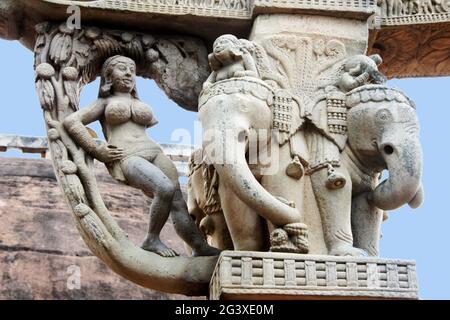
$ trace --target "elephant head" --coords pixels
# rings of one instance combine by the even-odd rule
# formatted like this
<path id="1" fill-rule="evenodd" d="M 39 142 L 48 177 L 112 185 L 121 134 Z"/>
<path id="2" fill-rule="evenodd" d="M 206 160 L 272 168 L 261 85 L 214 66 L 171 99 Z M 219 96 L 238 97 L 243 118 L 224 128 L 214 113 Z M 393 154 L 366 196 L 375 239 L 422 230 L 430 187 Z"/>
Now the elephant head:
<path id="1" fill-rule="evenodd" d="M 419 206 L 423 200 L 423 192 L 421 183 L 422 171 L 422 151 L 419 139 L 419 126 L 414 103 L 401 92 L 395 89 L 388 88 L 382 85 L 365 85 L 347 93 L 347 104 L 350 109 L 348 113 L 348 144 L 361 163 L 374 172 L 380 172 L 386 168 L 389 172 L 389 177 L 378 185 L 369 196 L 369 201 L 378 208 L 385 210 L 393 210 L 407 203 L 414 208 Z"/>

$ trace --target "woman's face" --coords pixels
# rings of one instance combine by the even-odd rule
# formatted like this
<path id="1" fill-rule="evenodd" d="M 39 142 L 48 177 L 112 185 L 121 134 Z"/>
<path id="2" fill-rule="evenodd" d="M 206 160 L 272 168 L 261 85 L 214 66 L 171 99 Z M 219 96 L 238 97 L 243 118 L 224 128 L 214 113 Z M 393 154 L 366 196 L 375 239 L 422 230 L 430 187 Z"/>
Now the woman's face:
<path id="1" fill-rule="evenodd" d="M 113 83 L 113 88 L 115 92 L 128 93 L 132 91 L 135 86 L 136 67 L 133 63 L 126 61 L 119 61 L 115 66 L 111 75 L 112 85 Z"/>

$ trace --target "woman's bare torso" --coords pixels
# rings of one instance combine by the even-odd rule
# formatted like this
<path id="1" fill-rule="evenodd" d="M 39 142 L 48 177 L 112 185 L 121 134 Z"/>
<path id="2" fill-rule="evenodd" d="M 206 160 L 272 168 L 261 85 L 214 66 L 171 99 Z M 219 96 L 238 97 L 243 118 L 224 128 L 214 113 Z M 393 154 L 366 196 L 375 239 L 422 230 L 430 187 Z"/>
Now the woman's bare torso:
<path id="1" fill-rule="evenodd" d="M 137 151 L 147 149 L 160 149 L 160 146 L 147 135 L 146 130 L 149 127 L 157 123 L 149 106 L 136 99 L 117 97 L 111 97 L 105 100 L 105 110 L 104 114 L 108 131 L 108 143 L 122 149 L 127 153 L 128 150 Z"/>

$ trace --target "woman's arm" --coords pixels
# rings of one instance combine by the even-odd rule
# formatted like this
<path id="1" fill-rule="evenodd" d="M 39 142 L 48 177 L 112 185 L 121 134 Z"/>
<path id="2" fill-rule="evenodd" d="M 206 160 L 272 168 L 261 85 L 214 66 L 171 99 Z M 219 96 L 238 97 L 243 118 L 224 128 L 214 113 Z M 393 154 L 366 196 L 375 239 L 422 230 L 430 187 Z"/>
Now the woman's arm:
<path id="1" fill-rule="evenodd" d="M 97 101 L 87 107 L 80 110 L 68 116 L 63 123 L 64 127 L 75 142 L 85 150 L 89 154 L 93 157 L 105 163 L 117 160 L 123 157 L 123 150 L 106 144 L 98 145 L 94 139 L 90 135 L 85 125 L 101 119 L 103 115 L 105 107 L 105 101 L 102 99 L 98 99 Z"/>

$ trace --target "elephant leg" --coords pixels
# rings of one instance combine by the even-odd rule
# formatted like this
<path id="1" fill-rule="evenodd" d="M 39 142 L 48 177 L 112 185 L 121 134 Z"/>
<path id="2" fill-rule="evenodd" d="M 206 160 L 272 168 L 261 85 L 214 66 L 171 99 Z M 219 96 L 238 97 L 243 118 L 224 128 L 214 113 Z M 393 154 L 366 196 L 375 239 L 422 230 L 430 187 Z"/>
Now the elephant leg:
<path id="1" fill-rule="evenodd" d="M 271 161 L 278 161 L 276 173 L 275 171 L 274 174 L 261 175 L 261 185 L 269 192 L 276 197 L 281 198 L 285 201 L 294 203 L 295 207 L 299 209 L 298 218 L 299 221 L 303 222 L 301 211 L 303 207 L 302 187 L 303 183 L 302 179 L 298 179 L 291 177 L 287 174 L 286 175 L 288 165 L 292 163 L 292 159 L 289 142 L 278 148 L 278 160 L 276 157 Z"/>
<path id="2" fill-rule="evenodd" d="M 255 211 L 250 208 L 242 201 L 239 198 L 232 190 L 221 185 L 219 189 L 221 197 L 221 202 L 225 220 L 228 227 L 234 248 L 234 250 L 241 251 L 265 251 L 268 249 L 267 238 L 267 227 L 264 225 L 263 220 Z"/>
<path id="3" fill-rule="evenodd" d="M 191 217 L 195 222 L 198 227 L 203 218 L 205 218 L 206 214 L 204 212 L 200 207 L 196 198 L 196 193 L 194 189 L 195 187 L 191 185 L 191 186 L 188 187 L 187 198 L 187 204 L 188 212 Z"/>
<path id="4" fill-rule="evenodd" d="M 355 247 L 365 250 L 370 256 L 379 256 L 379 245 L 381 228 L 381 224 L 383 220 L 383 213 L 384 211 L 372 205 L 370 205 L 367 199 L 367 193 L 363 193 L 354 197 L 352 201 L 352 210 L 351 221 Z"/>
<path id="5" fill-rule="evenodd" d="M 209 216 L 207 216 L 201 221 L 200 226 L 201 231 L 206 235 L 207 235 L 209 244 L 213 246 L 222 250 L 233 250 L 234 246 L 227 226 L 227 223 L 223 214 L 223 211 L 218 211 Z"/>
<path id="6" fill-rule="evenodd" d="M 325 241 L 330 255 L 343 256 L 358 256 L 365 255 L 365 251 L 353 247 L 353 238 L 351 228 L 351 196 L 352 186 L 350 177 L 348 171 L 343 167 L 336 167 L 335 171 L 346 178 L 347 183 L 341 189 L 331 189 L 327 188 L 326 183 L 328 176 L 328 172 L 326 168 L 314 172 L 311 176 L 311 183 L 321 216 L 323 227 Z"/>
<path id="7" fill-rule="evenodd" d="M 278 251 L 289 251 L 285 246 L 290 247 L 292 242 L 298 253 L 309 253 L 309 236 L 308 227 L 305 222 L 303 214 L 303 188 L 304 182 L 301 177 L 303 174 L 303 167 L 301 176 L 288 174 L 293 172 L 287 169 L 292 166 L 293 160 L 290 143 L 286 143 L 281 146 L 272 146 L 272 153 L 271 161 L 276 163 L 272 163 L 273 168 L 273 172 L 261 176 L 261 185 L 271 194 L 281 201 L 295 207 L 298 211 L 298 222 L 296 225 L 286 226 L 282 228 L 287 234 L 290 243 L 286 243 L 282 246 L 274 244 L 271 240 L 271 250 Z M 271 229 L 271 235 L 278 232 L 276 229 L 280 227 L 269 224 L 267 228 Z M 278 148 L 277 152 L 273 152 L 274 147 Z M 301 144 L 303 140 L 297 139 Z M 297 163 L 301 166 L 300 162 Z"/>

